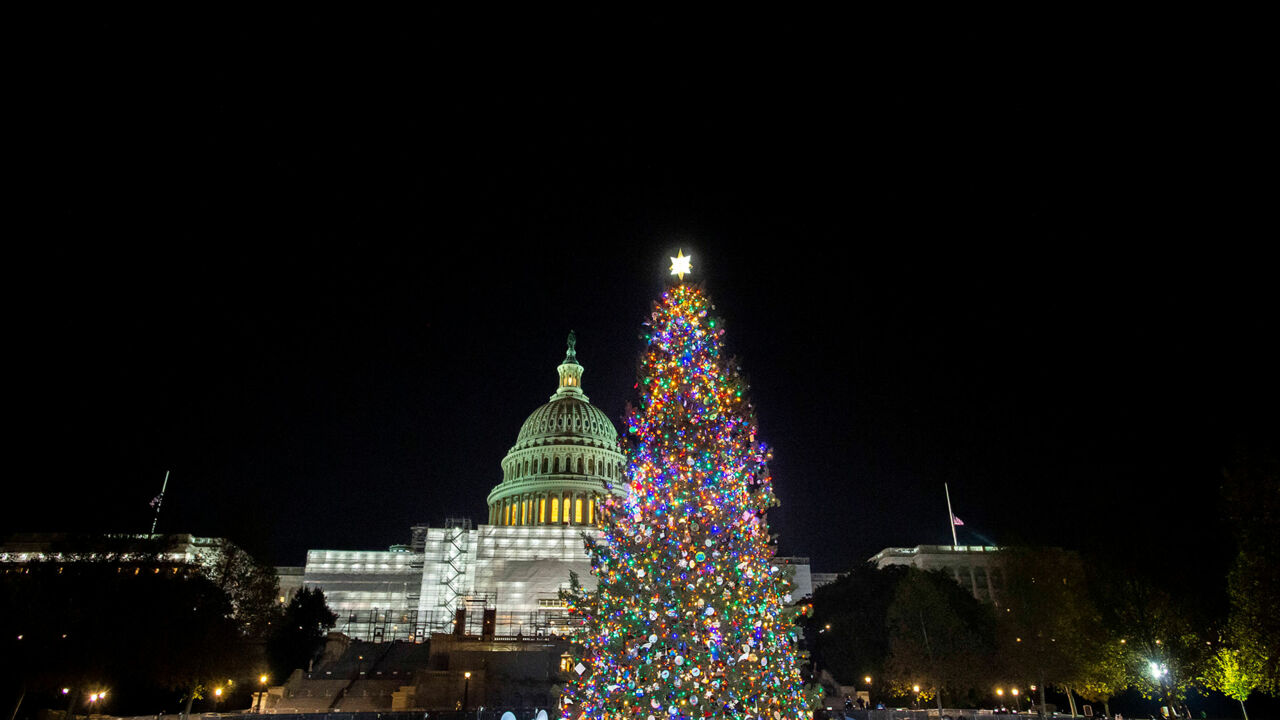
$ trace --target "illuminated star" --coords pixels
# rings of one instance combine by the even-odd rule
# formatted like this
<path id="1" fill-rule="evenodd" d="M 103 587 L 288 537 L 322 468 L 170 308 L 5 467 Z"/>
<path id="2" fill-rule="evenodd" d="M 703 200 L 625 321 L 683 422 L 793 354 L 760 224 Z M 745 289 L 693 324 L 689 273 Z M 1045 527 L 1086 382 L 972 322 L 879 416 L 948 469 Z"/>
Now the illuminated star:
<path id="1" fill-rule="evenodd" d="M 679 249 L 677 257 L 672 257 L 671 274 L 675 274 L 682 282 L 684 274 L 691 273 L 691 256 L 684 256 L 682 249 Z"/>

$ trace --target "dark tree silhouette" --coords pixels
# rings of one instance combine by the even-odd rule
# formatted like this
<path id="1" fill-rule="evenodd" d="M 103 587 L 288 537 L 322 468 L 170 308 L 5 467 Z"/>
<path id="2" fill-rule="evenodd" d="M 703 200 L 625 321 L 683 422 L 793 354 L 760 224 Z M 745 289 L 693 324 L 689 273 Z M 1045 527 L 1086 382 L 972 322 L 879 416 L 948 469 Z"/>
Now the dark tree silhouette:
<path id="1" fill-rule="evenodd" d="M 286 607 L 282 617 L 268 641 L 268 655 L 274 677 L 285 678 L 295 669 L 305 669 L 321 648 L 327 631 L 336 624 L 337 615 L 329 609 L 322 589 L 304 587 L 297 590 Z"/>

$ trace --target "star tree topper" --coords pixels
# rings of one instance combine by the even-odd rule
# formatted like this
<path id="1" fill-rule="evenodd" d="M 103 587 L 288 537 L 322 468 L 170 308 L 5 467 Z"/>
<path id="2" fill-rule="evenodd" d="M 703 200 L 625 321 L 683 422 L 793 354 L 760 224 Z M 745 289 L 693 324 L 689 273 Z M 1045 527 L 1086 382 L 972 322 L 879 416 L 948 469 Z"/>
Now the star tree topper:
<path id="1" fill-rule="evenodd" d="M 687 273 L 691 273 L 691 256 L 684 256 L 682 249 L 679 249 L 677 257 L 671 257 L 672 263 L 670 270 L 672 274 L 677 275 L 679 280 L 683 281 L 683 275 Z"/>

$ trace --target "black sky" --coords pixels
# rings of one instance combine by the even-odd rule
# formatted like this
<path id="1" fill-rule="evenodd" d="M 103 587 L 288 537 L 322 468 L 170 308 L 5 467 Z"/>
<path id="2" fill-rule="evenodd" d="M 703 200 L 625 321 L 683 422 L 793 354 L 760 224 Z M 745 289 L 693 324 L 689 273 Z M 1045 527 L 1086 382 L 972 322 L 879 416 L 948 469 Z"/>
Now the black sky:
<path id="1" fill-rule="evenodd" d="M 303 16 L 284 18 L 115 18 L 37 27 L 9 109 L 18 212 L 8 270 L 14 461 L 0 531 L 147 530 L 149 500 L 172 469 L 161 530 L 231 537 L 278 564 L 301 564 L 307 548 L 374 549 L 405 540 L 409 524 L 485 514 L 484 501 L 523 419 L 552 393 L 567 331 L 577 330 L 586 393 L 617 422 L 633 389 L 641 323 L 666 282 L 667 257 L 683 247 L 726 321 L 728 344 L 749 375 L 782 506 L 770 515 L 783 553 L 811 555 L 816 571 L 843 570 L 884 547 L 948 541 L 943 483 L 949 483 L 964 542 L 1035 542 L 1082 548 L 1118 548 L 1165 563 L 1220 563 L 1231 546 L 1217 520 L 1219 472 L 1237 443 L 1275 438 L 1275 199 L 1274 80 L 1251 86 L 1248 44 L 1225 53 L 1172 39 L 1043 31 L 916 35 L 813 18 L 735 23 L 685 18 L 489 23 Z"/>

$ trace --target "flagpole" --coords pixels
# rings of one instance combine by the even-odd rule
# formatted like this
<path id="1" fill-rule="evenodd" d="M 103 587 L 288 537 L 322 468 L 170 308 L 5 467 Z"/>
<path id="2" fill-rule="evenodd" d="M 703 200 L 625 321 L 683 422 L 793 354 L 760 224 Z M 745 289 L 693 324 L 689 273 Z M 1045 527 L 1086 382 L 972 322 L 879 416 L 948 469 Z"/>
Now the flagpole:
<path id="1" fill-rule="evenodd" d="M 953 550 L 957 549 L 958 543 L 955 528 L 955 517 L 952 511 L 951 502 L 949 496 L 949 489 L 948 484 L 944 482 L 944 491 L 946 495 L 951 533 L 953 537 Z"/>
<path id="2" fill-rule="evenodd" d="M 158 518 L 163 501 L 164 494 L 167 487 L 167 481 L 170 473 L 167 469 L 162 486 L 161 493 L 157 496 L 156 500 L 155 515 L 153 520 L 153 524 L 151 528 L 151 535 L 155 534 L 156 529 L 158 522 Z"/>

